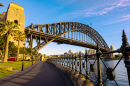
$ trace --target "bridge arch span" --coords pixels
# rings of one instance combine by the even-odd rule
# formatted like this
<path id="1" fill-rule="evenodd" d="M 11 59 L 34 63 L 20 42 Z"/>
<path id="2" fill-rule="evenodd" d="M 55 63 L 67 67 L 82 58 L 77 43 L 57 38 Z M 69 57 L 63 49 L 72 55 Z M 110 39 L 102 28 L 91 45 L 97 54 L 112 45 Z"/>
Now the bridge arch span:
<path id="1" fill-rule="evenodd" d="M 33 49 L 38 50 L 42 49 L 45 46 L 49 43 L 53 41 L 54 42 L 60 43 L 64 43 L 74 45 L 85 47 L 85 46 L 94 49 L 96 48 L 96 44 L 98 43 L 103 51 L 108 51 L 109 49 L 109 48 L 105 41 L 99 33 L 88 25 L 82 24 L 83 23 L 73 22 L 60 22 L 56 23 L 46 24 L 42 24 L 34 25 L 32 24 L 26 28 L 25 29 L 26 35 L 27 33 L 27 38 L 31 40 L 27 41 L 29 42 L 30 47 L 32 47 L 32 39 L 36 39 L 37 43 L 37 46 L 33 47 Z M 94 44 L 90 42 L 88 42 L 88 40 L 84 37 L 87 37 L 87 36 L 92 40 L 93 40 L 95 44 Z M 78 40 L 78 41 L 75 39 L 77 35 L 78 37 L 79 35 Z M 40 43 L 40 40 L 44 40 L 44 42 Z M 61 36 L 65 35 L 64 36 L 64 37 Z M 79 39 L 81 38 L 82 40 Z M 69 36 L 66 36 L 67 35 Z M 84 38 L 84 41 L 83 39 Z"/>

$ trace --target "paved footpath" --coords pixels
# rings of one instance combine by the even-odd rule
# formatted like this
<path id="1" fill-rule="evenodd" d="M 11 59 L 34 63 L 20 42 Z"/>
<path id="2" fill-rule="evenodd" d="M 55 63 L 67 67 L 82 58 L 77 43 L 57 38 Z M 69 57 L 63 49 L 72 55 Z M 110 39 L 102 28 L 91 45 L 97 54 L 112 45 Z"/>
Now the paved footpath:
<path id="1" fill-rule="evenodd" d="M 16 73 L 11 75 L 12 76 L 5 77 L 5 78 L 0 80 L 0 86 L 74 86 L 72 82 L 70 80 L 64 73 L 57 69 L 51 64 L 47 62 L 38 62 L 34 64 L 35 65 L 30 66 L 25 69 L 23 70 L 25 71 L 20 71 Z"/>

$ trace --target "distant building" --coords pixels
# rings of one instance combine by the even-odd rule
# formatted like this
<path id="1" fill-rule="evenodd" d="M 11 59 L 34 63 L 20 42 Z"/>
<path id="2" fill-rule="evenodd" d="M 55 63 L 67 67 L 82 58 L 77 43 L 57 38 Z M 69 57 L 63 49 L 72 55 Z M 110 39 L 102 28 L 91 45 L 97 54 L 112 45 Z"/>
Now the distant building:
<path id="1" fill-rule="evenodd" d="M 64 54 L 65 58 L 68 54 L 66 51 Z"/>
<path id="2" fill-rule="evenodd" d="M 89 49 L 88 52 L 88 54 L 92 55 L 90 54 L 95 54 L 96 52 L 97 51 L 93 49 Z"/>
<path id="3" fill-rule="evenodd" d="M 110 58 L 114 58 L 115 57 L 114 53 L 111 53 L 110 56 Z M 114 50 L 113 46 L 111 44 L 110 49 L 110 50 Z"/>
<path id="4" fill-rule="evenodd" d="M 71 49 L 70 51 L 69 49 L 68 54 L 71 55 L 72 53 Z"/>

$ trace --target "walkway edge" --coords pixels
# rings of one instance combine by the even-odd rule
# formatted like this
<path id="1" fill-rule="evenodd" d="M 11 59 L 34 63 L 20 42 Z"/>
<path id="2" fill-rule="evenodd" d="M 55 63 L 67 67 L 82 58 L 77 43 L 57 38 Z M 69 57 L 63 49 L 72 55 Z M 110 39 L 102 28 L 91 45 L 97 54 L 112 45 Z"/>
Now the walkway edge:
<path id="1" fill-rule="evenodd" d="M 55 65 L 51 64 L 52 63 L 46 62 L 48 63 L 58 72 L 59 72 L 62 77 L 63 75 L 63 77 L 65 80 L 67 86 L 74 86 L 74 85 L 70 78 L 63 72 L 57 68 L 56 69 Z"/>

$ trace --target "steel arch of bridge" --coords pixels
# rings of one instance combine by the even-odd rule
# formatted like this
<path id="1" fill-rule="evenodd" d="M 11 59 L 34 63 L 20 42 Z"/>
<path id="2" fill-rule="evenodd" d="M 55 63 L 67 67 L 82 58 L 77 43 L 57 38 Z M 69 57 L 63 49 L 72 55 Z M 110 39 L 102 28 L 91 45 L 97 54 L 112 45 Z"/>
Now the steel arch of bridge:
<path id="1" fill-rule="evenodd" d="M 27 36 L 27 40 L 29 43 L 30 48 L 34 48 L 33 49 L 38 51 L 48 44 L 53 41 L 53 42 L 57 42 L 63 44 L 61 43 L 66 44 L 76 45 L 79 46 L 86 47 L 94 49 L 96 49 L 96 44 L 98 43 L 100 46 L 102 51 L 108 51 L 110 50 L 108 46 L 104 40 L 99 33 L 89 26 L 81 23 L 75 22 L 59 22 L 57 23 L 46 24 L 42 24 L 34 25 L 32 24 L 26 28 L 25 27 L 25 32 Z M 33 39 L 36 39 L 37 45 L 38 46 L 32 47 L 33 43 Z M 44 40 L 42 43 L 41 40 Z"/>

